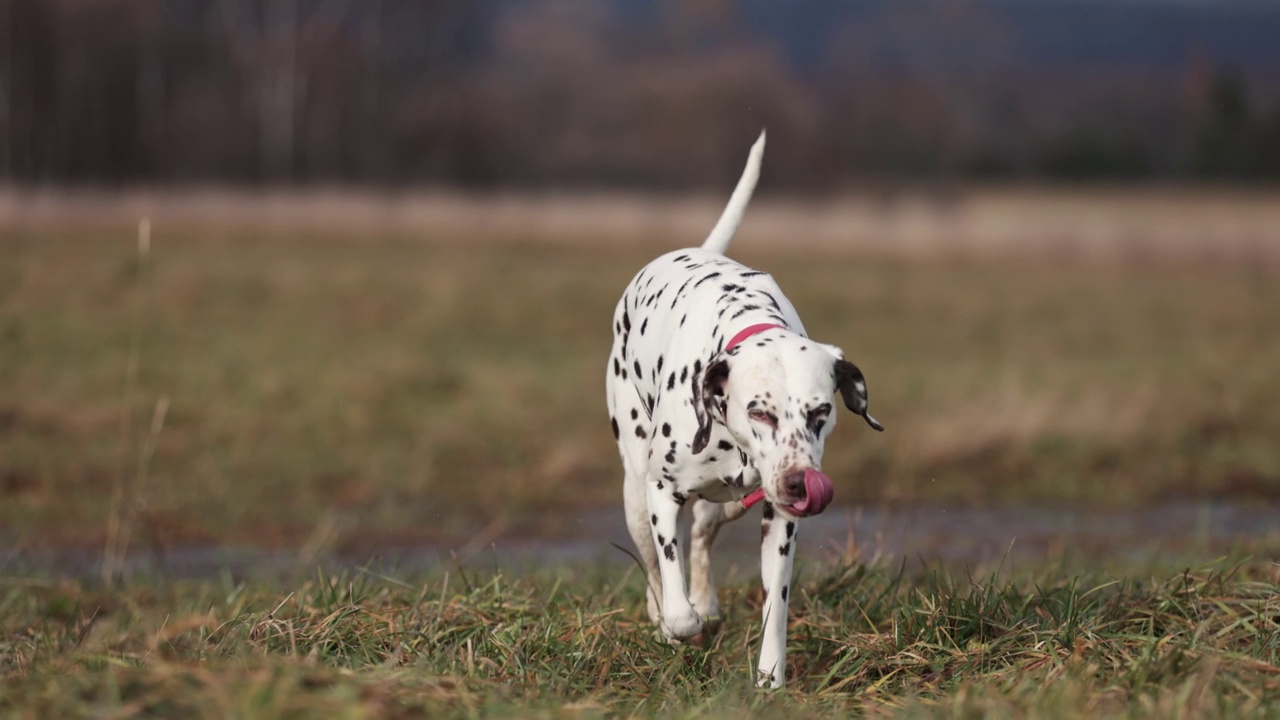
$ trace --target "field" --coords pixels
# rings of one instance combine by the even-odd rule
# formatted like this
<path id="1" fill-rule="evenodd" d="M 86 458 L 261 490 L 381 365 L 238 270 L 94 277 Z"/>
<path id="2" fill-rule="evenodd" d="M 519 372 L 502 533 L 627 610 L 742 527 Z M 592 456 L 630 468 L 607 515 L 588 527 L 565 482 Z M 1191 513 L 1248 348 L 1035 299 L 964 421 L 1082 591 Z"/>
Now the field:
<path id="1" fill-rule="evenodd" d="M 368 571 L 295 579 L 287 591 L 249 586 L 226 578 L 199 583 L 139 584 L 114 592 L 64 583 L 1 590 L 0 713 L 17 717 L 416 717 L 654 715 L 688 717 L 896 716 L 901 717 L 1274 717 L 1280 710 L 1280 607 L 1274 570 L 1247 563 L 1203 567 L 1153 580 L 1043 574 L 1017 578 L 952 576 L 939 572 L 904 577 L 890 568 L 837 565 L 807 579 L 793 601 L 791 671 L 800 677 L 785 693 L 763 693 L 749 687 L 757 643 L 758 593 L 737 586 L 725 593 L 728 621 L 708 647 L 665 645 L 643 619 L 643 599 L 634 575 L 565 572 L 530 578 L 447 576 L 414 583 Z"/>
<path id="2" fill-rule="evenodd" d="M 621 288 L 650 256 L 700 239 L 718 212 L 718 201 L 294 197 L 54 197 L 7 194 L 0 198 L 0 440 L 0 712 L 17 716 L 125 715 L 456 714 L 668 714 L 706 716 L 757 713 L 1056 716 L 1083 713 L 1234 717 L 1280 713 L 1280 629 L 1274 533 L 1229 547 L 1181 547 L 1154 561 L 1044 557 L 1037 566 L 960 568 L 861 556 L 810 557 L 793 614 L 792 690 L 771 696 L 746 689 L 759 597 L 741 576 L 724 589 L 730 620 L 708 648 L 666 648 L 645 626 L 638 577 L 617 567 L 554 567 L 521 574 L 459 567 L 422 574 L 352 566 L 388 546 L 457 546 L 481 537 L 571 537 L 576 514 L 617 504 L 620 478 L 602 396 L 611 311 Z M 1275 507 L 1280 499 L 1280 203 L 1268 196 L 1048 193 L 761 204 L 749 213 L 737 257 L 776 276 L 816 338 L 840 345 L 868 376 L 872 410 L 889 430 L 874 435 L 846 416 L 828 446 L 826 465 L 842 505 L 1118 509 L 1182 502 Z M 124 559 L 140 554 L 161 558 L 194 547 L 256 547 L 344 561 L 343 569 L 193 578 L 119 577 Z M 59 564 L 69 557 L 93 557 L 88 573 Z M 139 216 L 152 218 L 140 244 Z"/>

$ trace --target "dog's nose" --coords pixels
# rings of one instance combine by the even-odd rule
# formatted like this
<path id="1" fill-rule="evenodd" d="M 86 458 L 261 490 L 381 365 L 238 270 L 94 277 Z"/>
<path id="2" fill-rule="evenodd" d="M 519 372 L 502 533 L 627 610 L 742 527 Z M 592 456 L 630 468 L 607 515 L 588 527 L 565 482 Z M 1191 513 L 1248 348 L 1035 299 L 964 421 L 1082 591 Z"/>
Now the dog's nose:
<path id="1" fill-rule="evenodd" d="M 807 494 L 805 482 L 805 470 L 795 470 L 785 475 L 783 481 L 783 490 L 787 498 L 795 502 L 805 499 Z"/>

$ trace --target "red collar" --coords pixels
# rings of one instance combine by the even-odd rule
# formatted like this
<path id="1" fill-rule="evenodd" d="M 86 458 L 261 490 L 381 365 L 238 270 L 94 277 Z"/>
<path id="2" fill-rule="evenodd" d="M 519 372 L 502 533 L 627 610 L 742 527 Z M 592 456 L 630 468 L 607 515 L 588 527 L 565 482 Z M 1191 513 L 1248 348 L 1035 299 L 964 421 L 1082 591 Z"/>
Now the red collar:
<path id="1" fill-rule="evenodd" d="M 728 352 L 751 336 L 770 329 L 784 329 L 782 325 L 763 323 L 748 326 L 733 336 L 724 348 L 724 352 Z M 765 495 L 762 487 L 745 496 L 741 501 L 744 507 L 749 508 L 763 499 Z"/>
<path id="2" fill-rule="evenodd" d="M 733 336 L 727 344 L 724 349 L 726 353 L 745 340 L 758 333 L 771 329 L 785 329 L 781 325 L 765 323 L 748 326 Z"/>

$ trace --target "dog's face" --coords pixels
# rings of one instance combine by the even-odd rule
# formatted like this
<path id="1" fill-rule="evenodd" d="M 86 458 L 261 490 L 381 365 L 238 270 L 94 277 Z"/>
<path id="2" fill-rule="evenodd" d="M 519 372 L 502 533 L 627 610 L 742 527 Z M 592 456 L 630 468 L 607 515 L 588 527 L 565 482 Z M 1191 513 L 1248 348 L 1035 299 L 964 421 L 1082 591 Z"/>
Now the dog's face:
<path id="1" fill-rule="evenodd" d="M 864 417 L 875 430 L 884 429 L 867 411 L 867 390 L 861 370 L 844 359 L 840 349 L 801 338 L 752 339 L 715 358 L 701 378 L 694 378 L 694 407 L 700 424 L 692 446 L 695 453 L 703 451 L 709 439 L 712 421 L 722 423 L 761 475 L 766 498 L 776 506 L 794 515 L 810 515 L 820 513 L 831 499 L 830 481 L 820 472 L 824 443 L 837 422 L 832 399 L 838 389 L 850 410 Z"/>

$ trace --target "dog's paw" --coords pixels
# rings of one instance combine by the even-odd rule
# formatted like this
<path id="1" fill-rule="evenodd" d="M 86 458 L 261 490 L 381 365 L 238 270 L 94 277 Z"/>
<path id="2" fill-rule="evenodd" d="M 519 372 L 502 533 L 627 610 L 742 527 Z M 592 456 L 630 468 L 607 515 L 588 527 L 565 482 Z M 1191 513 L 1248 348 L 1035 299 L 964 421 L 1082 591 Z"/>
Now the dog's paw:
<path id="1" fill-rule="evenodd" d="M 701 633 L 704 624 L 702 619 L 691 610 L 686 614 L 664 616 L 662 620 L 662 630 L 669 641 L 687 641 Z"/>
<path id="2" fill-rule="evenodd" d="M 756 687 L 762 689 L 779 689 L 783 687 L 783 683 L 780 679 L 776 678 L 774 672 L 767 672 L 759 669 L 757 672 Z"/>
<path id="3" fill-rule="evenodd" d="M 704 618 L 702 631 L 697 634 L 688 640 L 688 644 L 700 647 L 707 648 L 711 647 L 722 625 L 722 619 L 718 616 Z"/>

